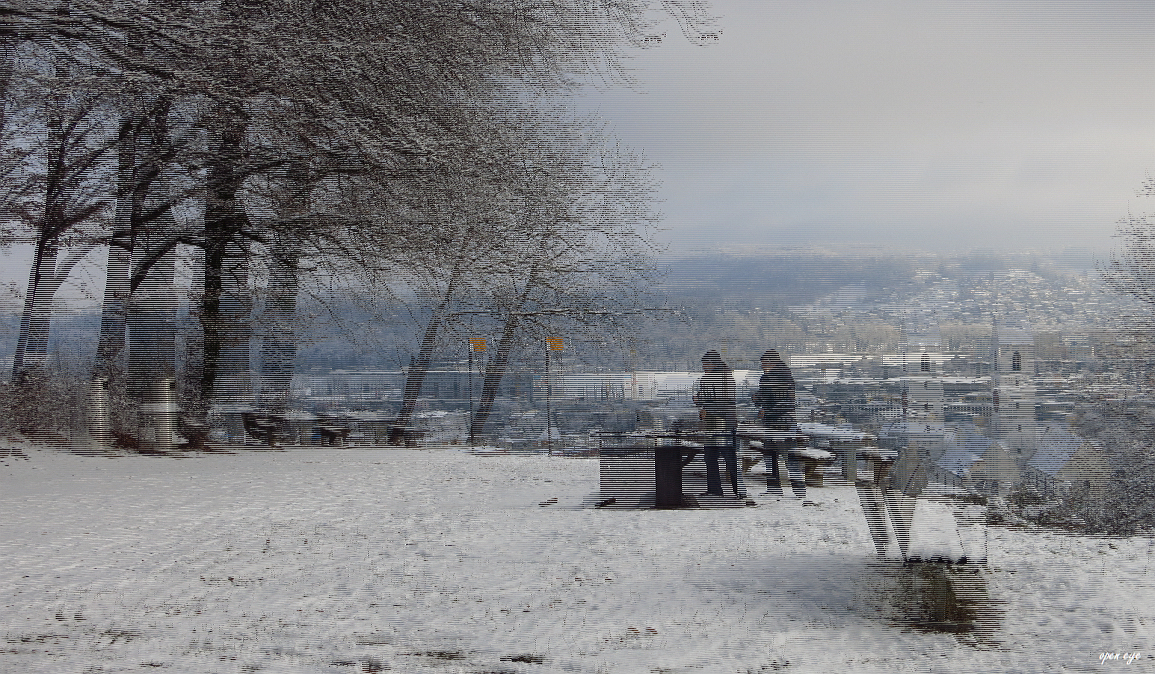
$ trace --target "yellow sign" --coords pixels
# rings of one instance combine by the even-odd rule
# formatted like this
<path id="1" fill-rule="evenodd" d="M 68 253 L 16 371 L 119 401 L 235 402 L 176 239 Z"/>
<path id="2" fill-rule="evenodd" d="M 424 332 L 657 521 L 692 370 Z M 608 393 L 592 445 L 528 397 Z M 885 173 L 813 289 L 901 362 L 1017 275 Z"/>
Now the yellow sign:
<path id="1" fill-rule="evenodd" d="M 548 337 L 547 340 L 548 348 L 552 351 L 563 351 L 563 342 L 562 338 L 558 337 Z"/>
<path id="2" fill-rule="evenodd" d="M 470 337 L 468 339 L 471 352 L 481 352 L 486 350 L 487 346 L 486 339 L 482 337 Z"/>

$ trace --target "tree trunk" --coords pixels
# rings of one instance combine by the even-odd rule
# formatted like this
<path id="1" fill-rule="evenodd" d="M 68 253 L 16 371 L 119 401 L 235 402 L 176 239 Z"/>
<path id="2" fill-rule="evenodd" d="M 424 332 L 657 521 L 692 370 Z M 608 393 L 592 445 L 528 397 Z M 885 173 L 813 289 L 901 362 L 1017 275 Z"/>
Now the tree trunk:
<path id="1" fill-rule="evenodd" d="M 511 311 L 506 320 L 505 325 L 494 356 L 487 365 L 478 407 L 471 423 L 470 436 L 476 438 L 481 436 L 492 409 L 492 405 L 497 393 L 507 365 L 519 321 L 518 313 Z"/>
<path id="2" fill-rule="evenodd" d="M 132 244 L 132 212 L 135 195 L 136 131 L 137 119 L 134 114 L 122 116 L 118 136 L 118 159 L 117 198 L 113 229 L 106 268 L 106 278 L 94 372 L 94 378 L 110 379 L 120 371 L 119 362 L 125 346 L 126 304 L 128 299 Z"/>
<path id="3" fill-rule="evenodd" d="M 126 324 L 128 328 L 128 370 L 131 394 L 137 401 L 143 401 L 144 392 L 161 379 L 173 377 L 175 370 L 175 333 L 176 299 L 173 286 L 176 255 L 169 241 L 175 230 L 175 223 L 170 209 L 166 209 L 144 221 L 146 208 L 156 209 L 168 198 L 167 183 L 163 178 L 165 169 L 161 157 L 168 140 L 167 120 L 169 106 L 164 100 L 154 107 L 135 145 L 140 162 L 137 174 L 132 212 L 132 272 L 134 277 L 143 274 L 143 278 L 135 288 L 130 287 L 131 301 L 127 307 Z M 160 250 L 166 251 L 154 262 L 151 258 Z"/>
<path id="4" fill-rule="evenodd" d="M 248 342 L 245 328 L 236 324 L 239 319 L 247 325 L 247 303 L 240 293 L 247 293 L 247 271 L 244 258 L 245 252 L 237 241 L 246 221 L 238 195 L 244 177 L 239 168 L 244 155 L 242 147 L 248 120 L 240 106 L 221 104 L 216 112 L 216 137 L 207 175 L 207 193 L 205 213 L 204 264 L 204 294 L 201 302 L 199 318 L 203 335 L 203 364 L 199 395 L 205 405 L 222 393 L 232 401 L 244 396 L 245 391 L 229 390 L 218 391 L 218 375 L 223 371 L 234 371 L 243 364 L 236 362 L 244 351 L 244 370 L 248 369 L 247 356 Z"/>
<path id="5" fill-rule="evenodd" d="M 57 248 L 56 243 L 46 240 L 43 229 L 38 239 L 30 274 L 21 321 L 18 341 L 13 360 L 12 381 L 17 384 L 22 383 L 27 369 L 45 364 L 47 356 L 47 347 L 50 327 L 51 305 L 54 292 L 58 285 L 54 284 L 56 268 Z"/>
<path id="6" fill-rule="evenodd" d="M 293 323 L 296 312 L 296 303 L 299 286 L 296 267 L 299 257 L 293 244 L 285 241 L 283 237 L 277 237 L 270 255 L 269 284 L 269 294 L 263 320 L 267 333 L 262 342 L 260 354 L 260 405 L 273 414 L 283 414 L 288 408 L 296 354 L 296 336 Z"/>
<path id="7" fill-rule="evenodd" d="M 63 118 L 66 102 L 63 94 L 57 91 L 51 104 L 47 124 L 47 167 L 43 211 L 37 232 L 34 256 L 27 289 L 18 342 L 13 361 L 12 382 L 22 382 L 26 367 L 43 364 L 47 356 L 47 347 L 50 325 L 52 297 L 59 285 L 56 281 L 57 238 L 63 232 L 65 191 L 64 187 L 67 150 Z M 68 78 L 68 67 L 57 63 L 54 70 L 54 78 L 58 83 Z"/>
<path id="8" fill-rule="evenodd" d="M 509 357 L 520 321 L 520 313 L 537 279 L 537 269 L 536 264 L 531 270 L 525 286 L 516 301 L 509 311 L 495 355 L 487 365 L 478 409 L 471 422 L 470 435 L 474 438 L 481 436 L 492 409 L 492 406 L 508 363 Z"/>
<path id="9" fill-rule="evenodd" d="M 0 137 L 2 137 L 7 126 L 7 107 L 8 95 L 14 71 L 15 55 L 15 47 L 14 40 L 8 37 L 1 37 L 0 42 Z"/>
<path id="10" fill-rule="evenodd" d="M 274 233 L 269 257 L 268 297 L 262 322 L 265 327 L 265 334 L 261 344 L 259 366 L 260 378 L 259 405 L 272 414 L 284 414 L 288 409 L 296 355 L 296 332 L 294 324 L 299 283 L 297 266 L 300 258 L 299 248 L 286 233 Z M 281 201 L 282 214 L 287 218 L 299 218 L 307 215 L 310 209 L 309 195 L 311 186 L 307 162 L 291 163 L 286 179 L 287 189 Z"/>
<path id="11" fill-rule="evenodd" d="M 402 444 L 407 434 L 407 427 L 411 420 L 424 379 L 429 367 L 433 350 L 441 323 L 443 322 L 460 275 L 460 267 L 458 263 L 453 269 L 442 301 L 433 311 L 427 324 L 417 357 L 411 364 L 406 374 L 402 405 L 390 435 L 390 444 Z"/>

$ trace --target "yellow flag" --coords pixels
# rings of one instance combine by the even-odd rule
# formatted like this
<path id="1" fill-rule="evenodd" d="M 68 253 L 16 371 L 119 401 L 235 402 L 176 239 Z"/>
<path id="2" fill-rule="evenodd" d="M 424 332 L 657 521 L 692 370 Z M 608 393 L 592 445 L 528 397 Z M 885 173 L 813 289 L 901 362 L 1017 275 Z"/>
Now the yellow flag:
<path id="1" fill-rule="evenodd" d="M 563 342 L 562 338 L 558 337 L 548 337 L 547 340 L 548 348 L 552 351 L 563 351 Z"/>

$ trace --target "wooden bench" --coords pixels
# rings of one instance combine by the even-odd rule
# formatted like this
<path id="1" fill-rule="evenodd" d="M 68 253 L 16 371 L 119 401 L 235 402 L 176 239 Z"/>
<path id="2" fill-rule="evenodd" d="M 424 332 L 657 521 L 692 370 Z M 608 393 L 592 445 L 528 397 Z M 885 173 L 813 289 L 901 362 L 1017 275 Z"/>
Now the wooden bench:
<path id="1" fill-rule="evenodd" d="M 797 459 L 802 465 L 805 483 L 809 487 L 823 487 L 823 476 L 822 467 L 832 465 L 835 461 L 835 454 L 820 448 L 802 447 L 789 449 L 789 454 Z"/>
<path id="2" fill-rule="evenodd" d="M 344 445 L 351 430 L 348 426 L 344 426 L 331 423 L 321 423 L 314 427 L 318 434 L 319 434 L 322 446 L 339 446 Z"/>
<path id="3" fill-rule="evenodd" d="M 269 447 L 278 447 L 284 442 L 285 438 L 282 428 L 283 418 L 279 415 L 260 414 L 255 412 L 242 412 L 242 420 L 245 433 Z"/>

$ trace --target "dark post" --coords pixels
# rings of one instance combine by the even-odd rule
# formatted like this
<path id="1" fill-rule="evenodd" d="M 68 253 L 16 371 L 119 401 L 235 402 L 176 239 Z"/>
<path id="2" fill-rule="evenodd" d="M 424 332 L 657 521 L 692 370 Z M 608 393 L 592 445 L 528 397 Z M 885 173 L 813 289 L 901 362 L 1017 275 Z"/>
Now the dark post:
<path id="1" fill-rule="evenodd" d="M 550 345 L 547 341 L 546 356 L 546 374 L 547 396 L 546 406 L 547 408 L 547 430 L 546 428 L 548 454 L 552 456 L 552 440 L 551 409 L 552 383 L 550 375 Z"/>
<path id="2" fill-rule="evenodd" d="M 467 341 L 468 345 L 468 385 L 469 417 L 470 421 L 469 430 L 469 443 L 472 448 L 474 445 L 474 428 L 473 424 L 474 416 L 474 410 L 472 404 L 472 372 L 474 344 L 472 338 Z"/>

